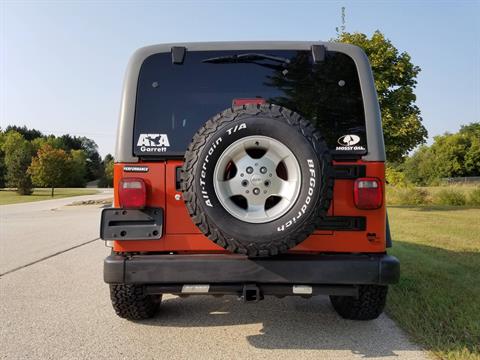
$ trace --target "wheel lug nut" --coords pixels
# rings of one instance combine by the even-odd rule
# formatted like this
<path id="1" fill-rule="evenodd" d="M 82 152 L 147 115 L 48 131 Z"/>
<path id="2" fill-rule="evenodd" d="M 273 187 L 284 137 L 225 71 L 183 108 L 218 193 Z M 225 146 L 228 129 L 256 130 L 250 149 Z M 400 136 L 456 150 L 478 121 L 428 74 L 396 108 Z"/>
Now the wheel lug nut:
<path id="1" fill-rule="evenodd" d="M 264 174 L 267 172 L 267 168 L 265 167 L 261 167 L 260 170 L 261 173 Z"/>
<path id="2" fill-rule="evenodd" d="M 253 173 L 253 168 L 251 167 L 247 167 L 246 170 L 247 173 L 249 174 Z"/>
<path id="3" fill-rule="evenodd" d="M 256 195 L 260 194 L 260 189 L 258 188 L 254 188 L 253 191 L 254 194 Z"/>
<path id="4" fill-rule="evenodd" d="M 242 186 L 246 187 L 248 185 L 248 181 L 247 180 L 243 180 L 241 183 Z"/>

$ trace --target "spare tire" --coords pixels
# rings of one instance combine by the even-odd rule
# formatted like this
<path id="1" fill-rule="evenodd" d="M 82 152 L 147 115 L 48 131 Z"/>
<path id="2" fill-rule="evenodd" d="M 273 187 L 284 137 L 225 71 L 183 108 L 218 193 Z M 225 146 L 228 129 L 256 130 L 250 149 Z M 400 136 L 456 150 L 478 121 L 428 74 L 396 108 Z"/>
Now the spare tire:
<path id="1" fill-rule="evenodd" d="M 328 148 L 319 131 L 309 122 L 293 111 L 274 105 L 265 104 L 261 105 L 247 105 L 226 110 L 207 121 L 195 135 L 186 153 L 182 174 L 183 197 L 193 221 L 202 232 L 217 244 L 230 251 L 251 256 L 269 256 L 284 252 L 301 242 L 314 231 L 319 220 L 327 214 L 333 191 L 333 181 L 328 176 L 331 159 Z"/>

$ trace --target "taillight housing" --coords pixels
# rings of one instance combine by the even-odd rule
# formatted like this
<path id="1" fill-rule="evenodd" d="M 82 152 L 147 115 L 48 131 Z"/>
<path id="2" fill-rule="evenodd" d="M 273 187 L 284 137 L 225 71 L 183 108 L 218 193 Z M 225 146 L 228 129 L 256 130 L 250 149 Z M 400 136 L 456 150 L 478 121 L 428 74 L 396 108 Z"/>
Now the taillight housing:
<path id="1" fill-rule="evenodd" d="M 382 183 L 380 179 L 376 178 L 359 178 L 355 180 L 354 187 L 354 202 L 356 207 L 360 209 L 368 210 L 377 209 L 381 207 L 383 203 L 383 196 Z"/>
<path id="2" fill-rule="evenodd" d="M 137 178 L 122 178 L 119 183 L 118 193 L 119 199 L 119 203 L 122 208 L 133 209 L 140 209 L 145 207 L 146 203 L 146 185 L 143 179 Z"/>

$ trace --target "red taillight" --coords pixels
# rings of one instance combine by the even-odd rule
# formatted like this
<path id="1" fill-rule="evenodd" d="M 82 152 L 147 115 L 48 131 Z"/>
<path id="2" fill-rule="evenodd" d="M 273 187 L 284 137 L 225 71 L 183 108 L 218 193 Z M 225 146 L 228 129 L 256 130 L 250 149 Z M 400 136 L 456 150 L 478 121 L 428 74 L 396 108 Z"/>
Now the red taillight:
<path id="1" fill-rule="evenodd" d="M 241 98 L 237 99 L 234 99 L 232 103 L 233 106 L 241 106 L 251 104 L 265 104 L 266 102 L 266 100 L 262 98 Z"/>
<path id="2" fill-rule="evenodd" d="M 383 202 L 383 194 L 381 182 L 378 178 L 360 178 L 356 180 L 354 186 L 354 201 L 357 208 L 362 209 L 377 209 L 381 207 Z"/>
<path id="3" fill-rule="evenodd" d="M 145 183 L 143 179 L 135 178 L 124 178 L 120 180 L 118 193 L 120 206 L 123 208 L 135 209 L 144 208 L 146 204 L 146 187 Z"/>

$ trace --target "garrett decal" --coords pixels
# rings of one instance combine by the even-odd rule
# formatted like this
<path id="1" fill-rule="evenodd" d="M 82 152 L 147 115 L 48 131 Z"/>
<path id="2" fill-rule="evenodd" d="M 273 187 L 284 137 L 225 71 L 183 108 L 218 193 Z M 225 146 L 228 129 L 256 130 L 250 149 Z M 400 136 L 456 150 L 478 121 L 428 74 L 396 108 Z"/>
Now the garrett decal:
<path id="1" fill-rule="evenodd" d="M 167 134 L 140 134 L 137 144 L 142 152 L 166 152 L 168 147 L 170 146 L 169 140 Z"/>
<path id="2" fill-rule="evenodd" d="M 358 135 L 348 134 L 349 135 L 344 135 L 340 137 L 337 141 L 340 146 L 336 146 L 336 150 L 345 151 L 360 151 L 358 150 L 363 151 L 366 149 L 364 147 L 360 145 L 355 145 L 360 142 L 360 138 Z"/>

